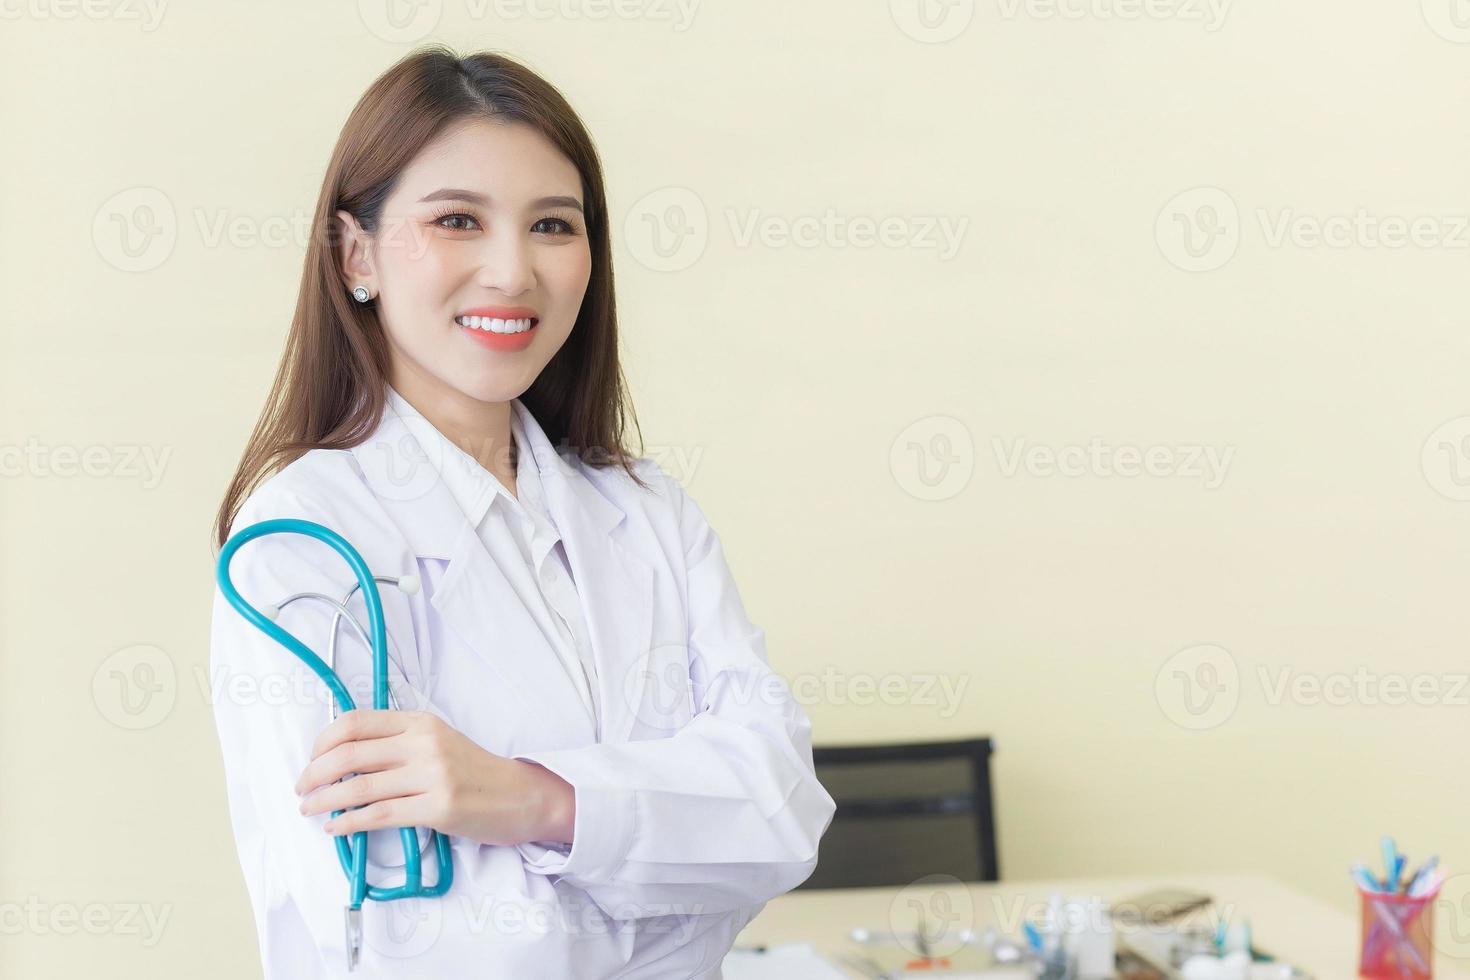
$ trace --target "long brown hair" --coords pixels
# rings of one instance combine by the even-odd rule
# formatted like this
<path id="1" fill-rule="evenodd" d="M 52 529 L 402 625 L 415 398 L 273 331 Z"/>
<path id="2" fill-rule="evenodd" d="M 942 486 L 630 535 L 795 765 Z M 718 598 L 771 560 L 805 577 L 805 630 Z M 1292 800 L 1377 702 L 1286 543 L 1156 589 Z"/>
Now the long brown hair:
<path id="1" fill-rule="evenodd" d="M 355 106 L 337 141 L 316 206 L 295 313 L 273 385 L 217 515 L 214 529 L 217 546 L 222 547 L 243 502 L 263 480 L 313 448 L 347 449 L 369 437 L 384 407 L 389 347 L 374 304 L 351 301 L 338 267 L 336 210 L 349 211 L 369 234 L 377 232 L 382 208 L 401 170 L 448 126 L 472 115 L 525 123 L 537 130 L 576 166 L 581 176 L 592 271 L 577 320 L 566 342 L 521 397 L 554 446 L 573 449 L 589 466 L 620 465 L 639 486 L 647 486 L 631 469 L 636 458 L 624 445 L 626 422 L 638 428 L 619 361 L 609 225 L 601 167 L 593 142 L 574 110 L 551 84 L 513 59 L 486 51 L 461 58 L 447 46 L 436 44 L 417 49 L 380 75 Z"/>

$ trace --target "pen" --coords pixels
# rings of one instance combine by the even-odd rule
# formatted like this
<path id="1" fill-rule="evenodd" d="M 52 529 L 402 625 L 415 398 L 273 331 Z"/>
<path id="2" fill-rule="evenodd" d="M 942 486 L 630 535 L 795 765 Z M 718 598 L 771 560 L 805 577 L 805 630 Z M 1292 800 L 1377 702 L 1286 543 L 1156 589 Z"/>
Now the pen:
<path id="1" fill-rule="evenodd" d="M 1411 877 L 1405 889 L 1407 894 L 1413 895 L 1417 886 L 1429 877 L 1437 866 L 1439 860 L 1437 855 L 1432 855 Z"/>
<path id="2" fill-rule="evenodd" d="M 1397 852 L 1393 839 L 1385 834 L 1381 839 L 1380 844 L 1385 867 L 1385 876 L 1382 891 L 1393 893 L 1398 890 L 1398 883 L 1396 870 L 1399 866 Z"/>
<path id="3" fill-rule="evenodd" d="M 1411 897 L 1422 897 L 1433 893 L 1445 882 L 1447 875 L 1443 869 L 1438 869 L 1423 877 L 1416 886 L 1415 891 L 1410 893 Z"/>
<path id="4" fill-rule="evenodd" d="M 1361 889 L 1368 892 L 1383 892 L 1379 882 L 1371 874 L 1363 864 L 1357 863 L 1350 867 L 1350 875 Z"/>

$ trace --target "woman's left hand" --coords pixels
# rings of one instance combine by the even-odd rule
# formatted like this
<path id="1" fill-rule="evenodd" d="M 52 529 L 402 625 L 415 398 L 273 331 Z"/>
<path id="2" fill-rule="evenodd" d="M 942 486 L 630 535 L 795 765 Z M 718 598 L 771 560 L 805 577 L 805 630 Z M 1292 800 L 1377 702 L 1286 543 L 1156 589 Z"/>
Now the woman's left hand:
<path id="1" fill-rule="evenodd" d="M 346 809 L 340 816 L 328 821 L 325 829 L 334 836 L 391 827 L 419 826 L 488 844 L 511 845 L 534 841 L 571 843 L 576 800 L 571 785 L 544 767 L 528 762 L 503 758 L 488 752 L 434 714 L 417 711 L 358 709 L 343 714 L 322 731 L 313 746 L 312 759 L 296 783 L 297 795 L 305 795 L 300 811 L 307 815 Z M 341 783 L 335 781 L 351 772 L 359 774 Z"/>

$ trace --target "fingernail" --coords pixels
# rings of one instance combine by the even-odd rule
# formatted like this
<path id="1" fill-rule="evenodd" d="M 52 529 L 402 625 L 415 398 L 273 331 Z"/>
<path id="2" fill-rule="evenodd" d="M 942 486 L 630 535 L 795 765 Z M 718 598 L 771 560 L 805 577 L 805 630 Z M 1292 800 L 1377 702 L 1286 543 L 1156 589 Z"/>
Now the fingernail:
<path id="1" fill-rule="evenodd" d="M 324 832 L 331 833 L 333 829 L 333 824 L 331 821 L 327 821 L 324 825 Z"/>

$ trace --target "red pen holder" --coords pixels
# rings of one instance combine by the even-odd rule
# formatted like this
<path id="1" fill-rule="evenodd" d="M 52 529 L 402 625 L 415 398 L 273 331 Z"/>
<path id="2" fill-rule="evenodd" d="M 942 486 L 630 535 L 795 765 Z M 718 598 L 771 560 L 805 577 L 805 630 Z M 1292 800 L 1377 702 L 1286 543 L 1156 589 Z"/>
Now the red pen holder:
<path id="1" fill-rule="evenodd" d="M 1417 897 L 1360 890 L 1361 918 L 1360 976 L 1385 980 L 1431 980 L 1433 973 L 1433 943 L 1434 903 L 1439 890 Z"/>

